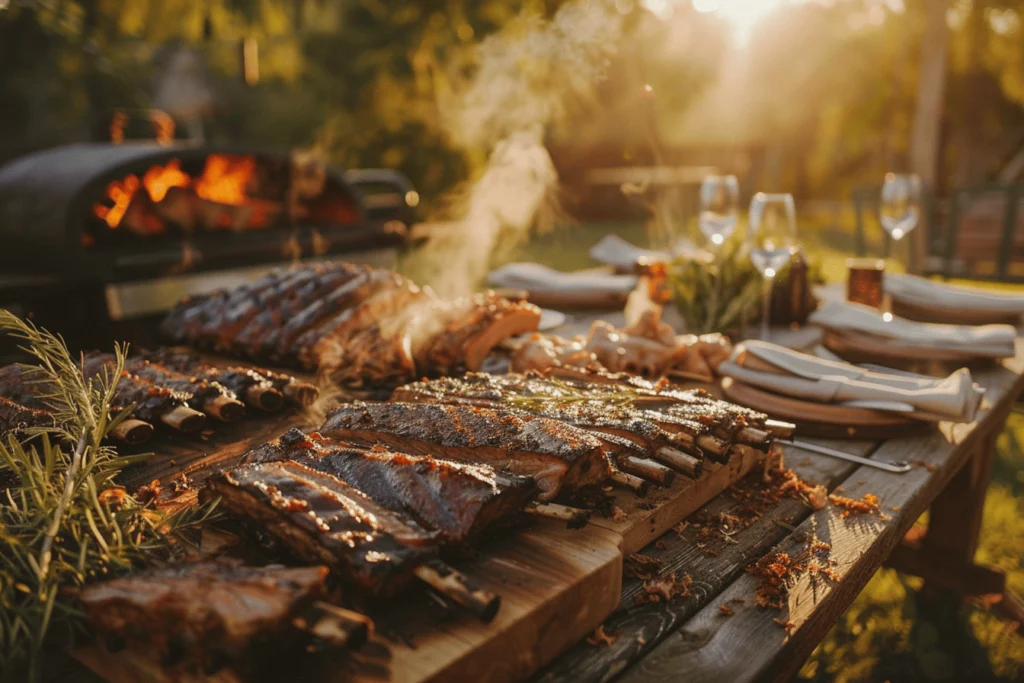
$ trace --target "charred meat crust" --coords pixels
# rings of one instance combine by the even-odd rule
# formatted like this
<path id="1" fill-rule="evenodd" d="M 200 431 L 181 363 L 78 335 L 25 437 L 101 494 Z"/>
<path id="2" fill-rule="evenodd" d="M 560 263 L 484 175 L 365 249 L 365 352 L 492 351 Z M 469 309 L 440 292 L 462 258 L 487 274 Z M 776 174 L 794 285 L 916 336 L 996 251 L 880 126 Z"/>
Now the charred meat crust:
<path id="1" fill-rule="evenodd" d="M 323 566 L 296 568 L 257 568 L 222 562 L 206 562 L 178 565 L 88 585 L 80 592 L 79 601 L 94 627 L 110 645 L 119 643 L 140 645 L 165 663 L 180 657 L 178 664 L 197 664 L 205 668 L 224 660 L 244 663 L 251 658 L 259 657 L 264 646 L 279 653 L 283 644 L 296 637 L 291 624 L 293 617 L 326 593 L 327 568 Z"/>
<path id="2" fill-rule="evenodd" d="M 185 405 L 192 398 L 192 394 L 157 385 L 125 370 L 118 382 L 115 394 L 115 409 L 120 410 L 134 405 L 133 416 L 141 420 L 153 423 L 159 422 L 160 416 L 170 412 L 176 407 Z M 114 371 L 115 364 L 113 360 L 102 355 L 86 357 L 83 366 L 86 376 L 94 377 Z"/>
<path id="3" fill-rule="evenodd" d="M 542 499 L 551 499 L 564 487 L 570 491 L 601 482 L 610 477 L 610 465 L 600 440 L 590 434 L 558 421 L 511 412 L 464 406 L 393 403 L 355 403 L 342 406 L 330 413 L 320 431 L 325 435 L 368 445 L 381 444 L 399 451 L 482 462 L 518 474 L 534 477 L 543 493 Z"/>
<path id="4" fill-rule="evenodd" d="M 422 374 L 439 375 L 463 366 L 477 370 L 495 345 L 510 336 L 535 330 L 540 320 L 540 309 L 527 303 L 510 301 L 490 293 L 445 302 L 396 273 L 348 263 L 277 271 L 238 288 L 180 302 L 167 316 L 161 329 L 166 338 L 200 347 L 232 352 L 253 359 L 268 359 L 319 371 L 338 384 L 360 385 L 370 382 L 396 384 Z"/>
<path id="5" fill-rule="evenodd" d="M 19 432 L 27 428 L 36 427 L 50 427 L 54 425 L 53 416 L 47 411 L 28 408 L 13 401 L 0 397 L 0 438 L 10 432 Z"/>
<path id="6" fill-rule="evenodd" d="M 242 457 L 245 463 L 291 460 L 339 478 L 390 510 L 410 515 L 424 527 L 438 532 L 441 543 L 466 543 L 494 522 L 511 517 L 521 511 L 537 491 L 532 478 L 499 473 L 487 466 L 454 462 L 429 457 L 390 452 L 380 448 L 360 449 L 331 443 L 318 434 L 307 435 L 294 428 L 282 437 L 280 445 L 265 444 Z"/>
<path id="7" fill-rule="evenodd" d="M 216 474 L 208 480 L 206 494 L 218 495 L 227 510 L 261 523 L 275 536 L 299 556 L 310 561 L 327 563 L 343 578 L 381 595 L 388 595 L 399 589 L 410 578 L 415 567 L 433 557 L 435 537 L 408 520 L 376 503 L 367 496 L 337 478 L 296 462 L 281 461 L 243 466 Z"/>
<path id="8" fill-rule="evenodd" d="M 143 354 L 144 358 L 160 363 L 180 373 L 219 382 L 241 396 L 248 389 L 254 386 L 266 386 L 274 389 L 298 403 L 306 405 L 316 400 L 319 391 L 314 385 L 298 380 L 293 376 L 268 370 L 263 368 L 233 367 L 220 368 L 202 364 L 199 355 L 179 349 L 162 349 Z"/>

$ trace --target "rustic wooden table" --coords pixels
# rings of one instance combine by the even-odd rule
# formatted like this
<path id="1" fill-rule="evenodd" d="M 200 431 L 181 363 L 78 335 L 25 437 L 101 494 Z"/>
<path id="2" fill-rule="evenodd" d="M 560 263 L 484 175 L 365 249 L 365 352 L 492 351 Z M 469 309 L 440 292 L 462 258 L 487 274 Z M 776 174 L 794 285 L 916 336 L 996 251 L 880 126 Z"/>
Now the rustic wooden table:
<path id="1" fill-rule="evenodd" d="M 950 590 L 965 595 L 999 594 L 1005 591 L 1005 577 L 1000 570 L 973 564 L 996 439 L 1024 388 L 1024 340 L 1019 340 L 1015 358 L 974 371 L 975 379 L 987 392 L 976 422 L 956 425 L 944 423 L 921 434 L 879 441 L 805 440 L 875 459 L 914 462 L 911 472 L 896 474 L 787 448 L 787 464 L 804 480 L 857 499 L 870 492 L 878 496 L 882 515 L 841 516 L 841 510 L 830 505 L 817 513 L 796 499 L 783 499 L 756 522 L 735 534 L 716 557 L 696 547 L 698 529 L 691 526 L 681 534 L 670 532 L 641 552 L 662 561 L 661 573 L 686 572 L 693 578 L 692 595 L 665 603 L 634 604 L 643 587 L 636 578 L 625 578 L 619 610 L 605 622 L 605 630 L 615 641 L 599 647 L 583 641 L 561 656 L 535 678 L 544 682 L 684 680 L 688 682 L 786 680 L 794 674 L 883 563 L 924 578 L 929 589 Z M 806 548 L 811 533 L 830 545 L 838 581 L 802 576 L 790 591 L 783 611 L 755 605 L 756 578 L 744 570 L 774 548 L 795 554 Z M 724 494 L 708 503 L 697 516 L 713 523 L 720 515 L 740 512 L 743 505 Z M 925 510 L 931 511 L 927 536 L 912 547 L 903 542 L 904 535 Z M 1009 594 L 999 607 L 1020 622 L 1020 602 Z M 576 326 L 586 326 L 587 317 L 576 317 Z M 724 604 L 735 613 L 728 617 L 720 608 Z M 789 632 L 778 624 L 789 622 Z"/>
<path id="2" fill-rule="evenodd" d="M 605 631 L 614 639 L 606 647 L 580 642 L 547 665 L 533 679 L 542 682 L 684 680 L 690 682 L 783 680 L 792 676 L 883 563 L 925 578 L 931 589 L 950 590 L 966 595 L 1003 593 L 1006 579 L 1000 571 L 973 563 L 996 438 L 1024 387 L 1024 339 L 1020 340 L 1015 358 L 973 372 L 987 393 L 976 423 L 960 425 L 942 424 L 918 434 L 881 441 L 806 439 L 812 442 L 880 460 L 904 460 L 915 464 L 908 473 L 894 474 L 796 450 L 787 453 L 787 464 L 804 480 L 857 499 L 870 492 L 878 496 L 884 516 L 864 515 L 844 519 L 834 506 L 815 512 L 798 499 L 786 498 L 771 507 L 752 524 L 716 545 L 717 554 L 698 547 L 698 527 L 693 524 L 679 535 L 672 530 L 640 552 L 661 561 L 660 574 L 685 573 L 692 577 L 691 595 L 666 602 L 635 604 L 644 590 L 639 579 L 625 578 L 619 608 L 605 623 Z M 785 610 L 763 609 L 754 604 L 757 580 L 745 570 L 775 548 L 795 554 L 805 549 L 811 533 L 830 545 L 837 580 L 801 578 L 789 593 Z M 712 500 L 693 516 L 713 525 L 722 515 L 743 514 L 745 505 L 726 494 Z M 101 680 L 58 652 L 48 681 L 97 681 Z M 929 532 L 914 548 L 902 543 L 903 536 L 925 510 L 932 512 Z M 585 329 L 596 315 L 580 316 L 559 333 L 572 334 Z M 1016 621 L 1024 621 L 1012 596 L 1002 602 L 1002 609 L 1017 609 Z M 621 313 L 599 316 L 621 325 Z M 786 343 L 803 344 L 804 330 Z M 734 612 L 728 617 L 720 609 L 724 604 Z M 775 621 L 792 624 L 788 632 Z"/>

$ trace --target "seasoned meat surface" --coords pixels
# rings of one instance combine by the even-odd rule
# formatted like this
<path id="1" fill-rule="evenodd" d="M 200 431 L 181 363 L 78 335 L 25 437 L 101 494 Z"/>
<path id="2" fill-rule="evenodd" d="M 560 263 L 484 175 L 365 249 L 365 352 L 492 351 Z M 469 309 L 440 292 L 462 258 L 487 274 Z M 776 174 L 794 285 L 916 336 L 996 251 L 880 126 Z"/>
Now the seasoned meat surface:
<path id="1" fill-rule="evenodd" d="M 224 660 L 243 663 L 267 649 L 279 653 L 285 644 L 296 639 L 291 622 L 294 616 L 326 592 L 327 567 L 320 566 L 295 568 L 277 567 L 258 568 L 223 562 L 207 562 L 178 565 L 88 585 L 81 592 L 79 600 L 92 625 L 109 644 L 133 644 L 149 652 L 166 664 L 191 665 L 207 668 Z"/>
<path id="2" fill-rule="evenodd" d="M 563 487 L 570 491 L 602 482 L 610 476 L 610 464 L 599 439 L 585 432 L 558 421 L 508 411 L 461 406 L 388 402 L 345 404 L 330 413 L 319 431 L 326 436 L 368 445 L 381 444 L 397 451 L 480 462 L 517 474 L 534 477 L 542 492 L 541 499 L 552 499 Z"/>
<path id="3" fill-rule="evenodd" d="M 337 478 L 296 462 L 278 461 L 243 466 L 216 474 L 207 481 L 205 495 L 219 496 L 223 507 L 231 512 L 258 522 L 299 556 L 309 561 L 327 563 L 340 577 L 380 594 L 388 594 L 396 590 L 409 578 L 412 570 L 435 554 L 435 536 L 408 519 L 383 507 L 364 494 Z"/>
<path id="4" fill-rule="evenodd" d="M 390 510 L 410 515 L 424 527 L 438 532 L 442 543 L 463 543 L 476 536 L 491 523 L 510 517 L 521 511 L 537 491 L 532 478 L 501 473 L 486 465 L 471 464 L 392 452 L 379 447 L 364 449 L 335 444 L 316 433 L 307 435 L 294 428 L 282 437 L 280 445 L 267 444 L 251 451 L 242 458 L 245 463 L 291 460 L 341 479 Z"/>

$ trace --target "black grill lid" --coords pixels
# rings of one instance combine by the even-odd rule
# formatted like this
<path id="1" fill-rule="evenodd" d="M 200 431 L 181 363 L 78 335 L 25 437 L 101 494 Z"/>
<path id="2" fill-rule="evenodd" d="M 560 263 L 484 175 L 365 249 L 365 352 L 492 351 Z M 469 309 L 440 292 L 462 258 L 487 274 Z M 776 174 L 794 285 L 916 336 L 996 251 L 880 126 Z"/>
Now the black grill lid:
<path id="1" fill-rule="evenodd" d="M 0 253 L 0 261 L 5 261 L 18 270 L 34 272 L 47 271 L 78 272 L 95 270 L 98 265 L 97 257 L 82 247 L 83 231 L 92 214 L 93 204 L 102 199 L 109 184 L 132 173 L 141 174 L 150 167 L 177 159 L 185 166 L 194 163 L 200 164 L 211 154 L 246 155 L 279 161 L 288 159 L 289 152 L 187 145 L 166 146 L 145 142 L 116 145 L 108 143 L 83 143 L 49 149 L 19 158 L 0 168 L 0 238 L 6 246 Z M 389 244 L 395 244 L 395 233 L 381 227 L 388 219 L 381 211 L 368 207 L 360 187 L 363 178 L 357 174 L 350 183 L 348 175 L 327 167 L 328 181 L 350 196 L 360 224 L 335 237 L 339 249 L 347 242 L 363 244 L 376 241 L 375 234 Z M 412 189 L 406 178 L 391 171 L 383 172 L 401 194 Z M 141 244 L 138 249 L 144 252 L 147 248 Z M 260 242 L 259 236 L 249 242 Z"/>

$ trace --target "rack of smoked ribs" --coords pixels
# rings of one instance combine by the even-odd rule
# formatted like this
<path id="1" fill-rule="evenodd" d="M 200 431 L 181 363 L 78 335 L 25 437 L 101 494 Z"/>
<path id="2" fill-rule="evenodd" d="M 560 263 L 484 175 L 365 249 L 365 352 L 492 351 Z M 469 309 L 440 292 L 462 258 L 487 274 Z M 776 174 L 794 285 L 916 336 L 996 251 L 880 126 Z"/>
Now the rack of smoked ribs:
<path id="1" fill-rule="evenodd" d="M 438 549 L 469 544 L 490 525 L 529 514 L 560 518 L 569 508 L 552 502 L 559 498 L 567 502 L 614 481 L 617 471 L 627 465 L 651 482 L 664 484 L 666 471 L 695 477 L 705 457 L 724 462 L 740 448 L 770 449 L 773 431 L 785 432 L 791 426 L 769 421 L 764 415 L 713 399 L 702 391 L 675 391 L 654 385 L 470 374 L 464 378 L 424 381 L 398 388 L 392 401 L 345 403 L 332 411 L 314 434 L 292 429 L 275 444 L 268 443 L 246 454 L 239 465 L 208 478 L 203 496 L 220 498 L 224 510 L 256 522 L 305 560 L 326 563 L 343 578 L 376 595 L 389 596 L 418 578 L 436 589 L 463 585 L 453 601 L 484 616 L 492 603 L 468 590 L 456 571 L 436 567 Z M 602 411 L 615 398 L 614 411 Z M 439 585 L 438 573 L 449 581 Z"/>
<path id="2" fill-rule="evenodd" d="M 556 377 L 470 374 L 462 378 L 415 382 L 398 388 L 392 401 L 346 403 L 331 411 L 315 433 L 295 429 L 246 453 L 237 464 L 211 474 L 200 493 L 200 499 L 218 499 L 225 518 L 238 517 L 271 538 L 304 568 L 244 567 L 210 563 L 173 567 L 87 587 L 80 599 L 104 640 L 115 648 L 131 641 L 146 646 L 165 662 L 198 661 L 208 672 L 231 660 L 246 665 L 263 645 L 276 652 L 286 643 L 317 641 L 332 647 L 352 647 L 371 626 L 365 617 L 337 607 L 324 595 L 326 585 L 339 586 L 342 594 L 386 602 L 419 585 L 449 605 L 489 622 L 500 609 L 500 599 L 446 562 L 501 528 L 513 528 L 528 516 L 553 518 L 579 525 L 581 512 L 554 500 L 570 503 L 613 482 L 627 466 L 652 484 L 669 484 L 673 475 L 698 476 L 705 458 L 724 462 L 742 448 L 770 449 L 774 435 L 787 436 L 792 426 L 711 397 L 701 390 L 679 391 L 632 377 L 569 373 Z M 252 607 L 240 612 L 231 607 L 236 601 Z"/>
<path id="3" fill-rule="evenodd" d="M 319 390 L 313 385 L 290 376 L 258 368 L 235 366 L 214 366 L 202 362 L 198 355 L 176 349 L 160 349 L 129 357 L 117 385 L 114 409 L 116 413 L 131 406 L 131 417 L 116 425 L 111 437 L 120 442 L 134 444 L 143 443 L 151 438 L 158 424 L 186 433 L 198 431 L 211 420 L 227 423 L 237 421 L 247 414 L 276 411 L 288 404 L 307 407 L 319 396 Z M 0 433 L 52 423 L 51 408 L 47 397 L 52 391 L 35 367 L 29 365 L 13 364 L 0 369 Z M 116 368 L 113 354 L 90 353 L 83 356 L 83 369 L 87 377 L 99 377 L 110 374 Z"/>
<path id="4" fill-rule="evenodd" d="M 305 567 L 249 567 L 227 561 L 207 561 L 176 565 L 87 585 L 79 594 L 78 601 L 90 621 L 90 630 L 113 653 L 130 647 L 157 661 L 163 668 L 179 674 L 199 673 L 203 679 L 228 666 L 249 680 L 293 655 L 311 651 L 359 648 L 373 628 L 370 619 L 334 604 L 342 597 L 328 587 L 328 568 L 317 565 Z"/>
<path id="5" fill-rule="evenodd" d="M 170 312 L 161 325 L 161 334 L 171 342 L 268 363 L 314 370 L 338 384 L 362 387 L 395 386 L 419 377 L 452 374 L 461 369 L 478 370 L 491 350 L 505 339 L 538 329 L 541 311 L 531 304 L 511 301 L 491 293 L 450 300 L 440 299 L 428 288 L 421 288 L 397 273 L 349 263 L 332 263 L 291 269 L 279 269 L 241 286 L 183 300 Z"/>

